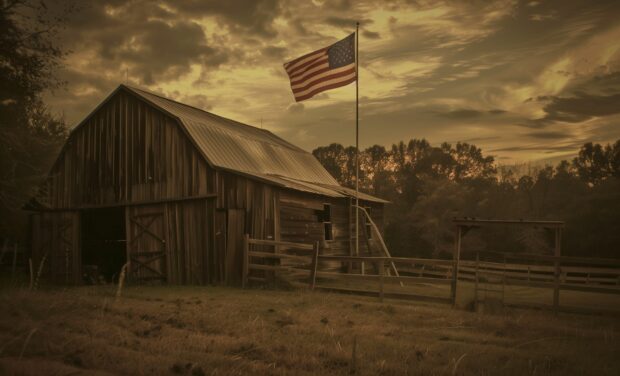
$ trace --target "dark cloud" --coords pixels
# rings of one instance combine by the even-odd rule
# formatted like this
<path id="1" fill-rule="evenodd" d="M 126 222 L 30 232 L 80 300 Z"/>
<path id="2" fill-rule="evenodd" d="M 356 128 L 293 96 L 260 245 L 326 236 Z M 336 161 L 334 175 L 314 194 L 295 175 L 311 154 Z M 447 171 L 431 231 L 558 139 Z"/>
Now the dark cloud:
<path id="1" fill-rule="evenodd" d="M 277 0 L 264 0 L 242 1 L 229 0 L 221 1 L 187 0 L 170 0 L 166 2 L 170 7 L 182 13 L 187 17 L 198 18 L 202 16 L 215 16 L 219 18 L 222 24 L 231 29 L 232 32 L 239 32 L 269 38 L 274 38 L 277 34 L 273 26 L 273 21 L 282 12 L 281 3 Z"/>
<path id="2" fill-rule="evenodd" d="M 620 113 L 620 93 L 606 96 L 595 95 L 591 95 L 583 93 L 579 93 L 575 96 L 571 97 L 564 97 L 548 96 L 538 97 L 537 101 L 548 102 L 543 108 L 546 113 L 544 118 L 534 120 L 543 123 L 553 122 L 557 121 L 575 123 L 584 121 L 594 117 L 611 115 Z"/>
<path id="3" fill-rule="evenodd" d="M 329 0 L 325 2 L 323 6 L 327 9 L 331 9 L 341 11 L 347 11 L 351 9 L 352 5 L 350 0 Z"/>
<path id="4" fill-rule="evenodd" d="M 325 23 L 332 26 L 341 28 L 353 30 L 356 26 L 356 22 L 360 22 L 360 24 L 365 25 L 371 24 L 373 20 L 367 19 L 362 19 L 348 18 L 333 16 L 331 16 L 325 19 Z"/>
<path id="5" fill-rule="evenodd" d="M 269 58 L 273 59 L 282 60 L 286 54 L 287 50 L 286 48 L 282 47 L 273 46 L 269 46 L 262 49 L 262 55 Z"/>
<path id="6" fill-rule="evenodd" d="M 381 35 L 377 32 L 370 31 L 368 30 L 364 30 L 362 33 L 363 36 L 368 39 L 380 39 Z"/>
<path id="7" fill-rule="evenodd" d="M 488 152 L 512 152 L 535 151 L 545 152 L 548 151 L 556 152 L 565 151 L 573 151 L 578 148 L 582 145 L 582 141 L 577 142 L 566 145 L 554 145 L 542 144 L 534 145 L 518 146 L 514 146 L 492 149 Z"/>
<path id="8" fill-rule="evenodd" d="M 537 131 L 539 132 L 534 132 L 528 133 L 528 136 L 539 139 L 546 139 L 550 140 L 559 139 L 563 139 L 571 136 L 565 132 L 557 131 Z"/>
<path id="9" fill-rule="evenodd" d="M 491 109 L 493 110 L 489 110 L 488 113 L 494 115 L 500 115 L 506 113 L 507 111 L 499 109 Z"/>
<path id="10" fill-rule="evenodd" d="M 457 110 L 454 110 L 442 113 L 440 113 L 440 116 L 446 117 L 452 119 L 470 119 L 479 117 L 483 115 L 484 114 L 480 111 L 475 110 L 471 109 L 461 109 Z"/>

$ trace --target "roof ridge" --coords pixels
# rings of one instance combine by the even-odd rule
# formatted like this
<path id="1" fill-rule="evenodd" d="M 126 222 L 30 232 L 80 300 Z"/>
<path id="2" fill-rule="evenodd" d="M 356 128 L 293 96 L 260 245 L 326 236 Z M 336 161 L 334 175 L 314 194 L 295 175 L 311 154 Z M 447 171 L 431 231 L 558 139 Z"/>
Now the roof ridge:
<path id="1" fill-rule="evenodd" d="M 124 86 L 132 90 L 137 90 L 160 98 L 195 110 L 200 111 L 209 115 L 217 117 L 234 123 L 240 125 L 271 134 L 274 134 L 268 130 L 267 130 L 243 123 L 236 120 L 225 117 L 205 110 L 195 106 L 190 105 L 186 103 L 178 101 L 157 93 L 141 88 L 125 84 L 121 84 L 121 86 Z"/>
<path id="2" fill-rule="evenodd" d="M 253 130 L 259 131 L 268 135 L 277 138 L 281 142 L 285 143 L 289 148 L 306 153 L 311 153 L 285 140 L 271 131 L 240 122 L 205 110 L 167 97 L 139 87 L 131 86 L 126 84 L 122 84 L 119 86 L 123 86 L 130 90 L 140 91 L 149 95 L 152 95 L 164 100 L 171 102 L 199 111 L 203 113 L 223 120 L 235 124 L 233 125 L 241 126 L 249 128 Z"/>

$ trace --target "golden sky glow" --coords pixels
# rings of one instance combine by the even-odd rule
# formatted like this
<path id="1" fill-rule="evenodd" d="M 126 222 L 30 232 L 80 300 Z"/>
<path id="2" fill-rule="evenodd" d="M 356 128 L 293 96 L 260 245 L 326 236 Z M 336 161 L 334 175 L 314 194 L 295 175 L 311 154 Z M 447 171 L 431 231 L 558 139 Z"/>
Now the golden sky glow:
<path id="1" fill-rule="evenodd" d="M 615 1 L 322 1 L 125 1 L 113 0 L 81 4 L 64 33 L 64 45 L 72 51 L 61 74 L 68 83 L 67 89 L 55 92 L 48 98 L 53 109 L 64 113 L 70 124 L 75 125 L 128 75 L 130 83 L 233 119 L 265 128 L 308 150 L 334 142 L 354 144 L 354 84 L 322 94 L 296 105 L 282 63 L 335 42 L 355 30 L 355 20 L 361 21 L 360 52 L 360 143 L 364 147 L 374 144 L 387 145 L 412 138 L 426 138 L 432 143 L 466 141 L 474 143 L 503 163 L 558 158 L 572 155 L 584 141 L 607 142 L 620 138 L 620 17 L 620 5 Z"/>

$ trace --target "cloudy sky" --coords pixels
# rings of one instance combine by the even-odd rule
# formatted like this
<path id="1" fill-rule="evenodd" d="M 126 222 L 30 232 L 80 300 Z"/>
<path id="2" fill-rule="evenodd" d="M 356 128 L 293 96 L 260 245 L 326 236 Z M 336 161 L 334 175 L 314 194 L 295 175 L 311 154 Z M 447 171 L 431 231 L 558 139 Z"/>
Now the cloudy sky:
<path id="1" fill-rule="evenodd" d="M 296 105 L 282 63 L 337 41 L 354 31 L 356 19 L 360 21 L 360 143 L 363 148 L 374 144 L 389 145 L 400 140 L 425 137 L 432 143 L 464 141 L 474 143 L 503 163 L 550 159 L 571 155 L 586 141 L 606 143 L 620 138 L 620 5 L 617 1 L 570 0 L 550 1 L 328 1 L 297 1 L 111 0 L 79 3 L 62 35 L 63 46 L 71 51 L 60 74 L 68 86 L 48 96 L 48 104 L 74 126 L 128 76 L 129 83 L 215 113 L 270 130 L 307 150 L 333 142 L 354 144 L 355 84 L 337 89 Z"/>

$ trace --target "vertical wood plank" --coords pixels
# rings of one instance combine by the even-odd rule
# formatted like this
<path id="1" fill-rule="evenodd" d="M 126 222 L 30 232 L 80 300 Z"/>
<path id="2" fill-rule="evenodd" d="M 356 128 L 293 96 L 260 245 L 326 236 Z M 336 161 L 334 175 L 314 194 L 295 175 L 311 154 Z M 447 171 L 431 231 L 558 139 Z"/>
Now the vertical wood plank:
<path id="1" fill-rule="evenodd" d="M 557 314 L 559 309 L 560 279 L 560 274 L 561 272 L 559 259 L 554 260 L 554 281 L 553 304 L 553 308 L 555 313 Z M 557 259 L 561 256 L 561 229 L 557 228 L 555 231 L 554 251 L 554 255 Z"/>
<path id="2" fill-rule="evenodd" d="M 311 268 L 310 285 L 310 290 L 314 290 L 316 283 L 316 275 L 318 267 L 319 245 L 320 244 L 318 241 L 314 243 L 313 252 L 313 256 Z"/>
<path id="3" fill-rule="evenodd" d="M 248 282 L 249 262 L 249 234 L 245 232 L 244 236 L 243 249 L 243 257 L 242 280 L 242 288 L 246 288 Z"/>
<path id="4" fill-rule="evenodd" d="M 462 230 L 461 226 L 457 226 L 455 237 L 455 247 L 453 257 L 452 283 L 451 286 L 451 296 L 452 306 L 455 307 L 456 305 L 457 281 L 458 281 L 458 271 L 460 255 L 461 244 Z"/>

